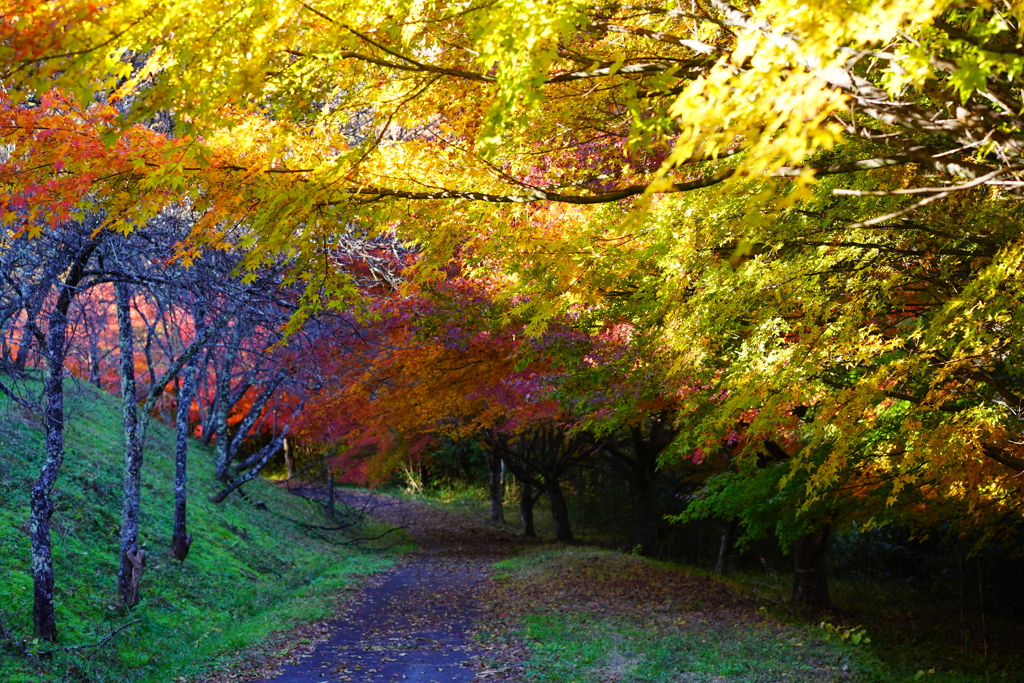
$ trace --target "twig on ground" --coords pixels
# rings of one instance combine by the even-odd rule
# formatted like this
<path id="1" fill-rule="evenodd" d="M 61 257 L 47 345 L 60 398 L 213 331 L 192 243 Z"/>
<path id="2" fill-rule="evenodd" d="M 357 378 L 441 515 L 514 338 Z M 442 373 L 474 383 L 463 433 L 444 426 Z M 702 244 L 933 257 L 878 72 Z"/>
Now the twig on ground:
<path id="1" fill-rule="evenodd" d="M 128 628 L 140 622 L 142 619 L 135 619 L 110 632 L 97 642 L 92 644 L 69 646 L 40 651 L 34 654 L 41 656 L 53 654 L 60 652 L 70 652 L 91 649 L 98 649 L 104 646 L 117 635 Z"/>
<path id="2" fill-rule="evenodd" d="M 351 512 L 351 521 L 345 521 L 339 522 L 335 519 L 336 524 L 331 526 L 308 524 L 291 518 L 285 515 L 278 514 L 279 517 L 299 527 L 313 531 L 336 532 L 351 529 L 360 525 L 379 508 L 397 505 L 393 502 L 383 502 L 371 495 L 362 501 L 360 505 L 353 505 L 347 501 L 342 493 L 341 501 Z M 302 498 L 311 504 L 321 507 L 326 506 L 322 499 L 326 493 L 318 486 L 310 486 L 287 487 L 288 492 Z M 389 528 L 379 534 L 372 536 L 357 536 L 344 541 L 337 541 L 324 539 L 336 545 L 354 545 L 378 540 L 390 534 L 400 530 L 408 530 L 408 525 L 400 524 Z"/>

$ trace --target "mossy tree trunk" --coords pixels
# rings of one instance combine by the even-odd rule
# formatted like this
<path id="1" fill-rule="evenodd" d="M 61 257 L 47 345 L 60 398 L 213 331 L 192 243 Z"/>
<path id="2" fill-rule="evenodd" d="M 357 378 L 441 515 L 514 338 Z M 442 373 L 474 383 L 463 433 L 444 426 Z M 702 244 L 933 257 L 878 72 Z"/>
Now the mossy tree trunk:
<path id="1" fill-rule="evenodd" d="M 179 561 L 185 561 L 193 538 L 187 531 L 187 452 L 189 433 L 191 404 L 196 392 L 196 379 L 198 372 L 196 364 L 193 360 L 185 367 L 182 385 L 177 398 L 176 424 L 175 481 L 175 494 L 172 541 L 172 552 Z"/>
<path id="2" fill-rule="evenodd" d="M 53 509 L 52 493 L 64 460 L 64 405 L 63 382 L 67 343 L 68 313 L 73 298 L 79 292 L 86 266 L 105 235 L 101 234 L 85 242 L 75 253 L 64 281 L 56 282 L 57 298 L 48 316 L 46 334 L 42 332 L 34 318 L 29 319 L 26 326 L 41 345 L 46 365 L 46 375 L 44 381 L 44 413 L 45 449 L 39 476 L 33 486 L 30 495 L 30 527 L 31 565 L 33 580 L 33 622 L 35 635 L 42 640 L 56 642 L 58 637 L 54 601 L 54 580 L 50 532 Z"/>
<path id="3" fill-rule="evenodd" d="M 115 291 L 119 339 L 122 405 L 122 414 L 125 442 L 125 465 L 123 483 L 122 511 L 117 588 L 118 597 L 125 606 L 132 607 L 138 603 L 140 582 L 145 553 L 139 546 L 139 522 L 141 498 L 141 472 L 143 456 L 142 445 L 139 436 L 138 411 L 136 392 L 134 348 L 134 332 L 131 321 L 131 288 L 126 282 L 116 282 Z"/>

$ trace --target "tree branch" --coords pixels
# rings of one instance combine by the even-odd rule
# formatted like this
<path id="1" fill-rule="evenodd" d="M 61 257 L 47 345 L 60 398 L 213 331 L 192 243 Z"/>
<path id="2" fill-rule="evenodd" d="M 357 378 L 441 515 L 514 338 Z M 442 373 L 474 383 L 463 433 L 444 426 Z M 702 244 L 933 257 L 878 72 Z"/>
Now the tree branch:
<path id="1" fill-rule="evenodd" d="M 353 188 L 341 191 L 359 197 L 368 197 L 367 202 L 388 197 L 416 200 L 462 199 L 495 203 L 531 203 L 541 201 L 583 205 L 610 203 L 648 192 L 649 184 L 638 184 L 621 189 L 593 195 L 573 195 L 546 191 L 535 187 L 524 194 L 502 194 L 457 190 L 416 191 L 374 187 Z M 821 167 L 785 166 L 766 173 L 764 177 L 798 177 L 808 170 L 817 175 L 832 175 L 858 172 L 913 162 L 914 158 L 908 155 L 858 160 Z M 674 183 L 651 193 L 658 194 L 685 192 L 712 186 L 736 176 L 736 168 L 729 168 L 700 178 Z M 322 202 L 319 207 L 335 206 L 348 203 L 351 199 Z"/>
<path id="2" fill-rule="evenodd" d="M 68 652 L 89 649 L 100 648 L 104 646 L 118 634 L 141 621 L 141 619 L 135 619 L 110 632 L 96 643 L 90 644 L 64 647 L 41 651 L 34 653 L 39 656 L 54 654 L 58 652 Z"/>
<path id="3" fill-rule="evenodd" d="M 7 396 L 11 400 L 21 407 L 36 413 L 41 413 L 43 409 L 41 405 L 37 403 L 24 398 L 20 396 L 2 380 L 0 380 L 0 392 Z"/>

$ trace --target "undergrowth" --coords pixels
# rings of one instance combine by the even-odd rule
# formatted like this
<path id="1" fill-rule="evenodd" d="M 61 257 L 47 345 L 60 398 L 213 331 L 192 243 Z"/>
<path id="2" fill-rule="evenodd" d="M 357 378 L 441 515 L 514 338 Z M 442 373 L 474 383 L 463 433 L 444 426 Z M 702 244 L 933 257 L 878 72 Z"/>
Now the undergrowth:
<path id="1" fill-rule="evenodd" d="M 41 656 L 26 654 L 52 648 L 31 638 L 32 587 L 28 539 L 29 493 L 43 454 L 40 419 L 0 398 L 0 559 L 0 626 L 9 634 L 0 648 L 0 680 L 12 683 L 56 683 L 60 681 L 98 683 L 187 681 L 230 661 L 236 651 L 291 625 L 327 617 L 359 575 L 385 569 L 390 560 L 296 524 L 316 512 L 307 502 L 259 479 L 246 486 L 247 500 L 235 494 L 219 506 L 207 500 L 216 490 L 210 449 L 190 443 L 189 478 L 189 530 L 195 539 L 186 562 L 180 563 L 170 553 L 174 476 L 173 431 L 158 423 L 150 427 L 145 456 L 140 541 L 147 553 L 140 604 L 128 613 L 116 605 L 115 594 L 123 460 L 123 439 L 117 400 L 89 386 L 68 382 L 67 458 L 54 494 L 53 542 L 59 648 L 97 644 L 115 630 L 128 626 L 99 646 Z"/>

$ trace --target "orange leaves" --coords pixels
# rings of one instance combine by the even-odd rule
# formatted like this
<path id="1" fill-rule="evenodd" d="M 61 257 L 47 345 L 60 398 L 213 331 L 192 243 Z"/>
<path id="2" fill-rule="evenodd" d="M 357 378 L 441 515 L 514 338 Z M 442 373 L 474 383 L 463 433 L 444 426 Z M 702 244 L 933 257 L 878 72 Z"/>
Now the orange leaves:
<path id="1" fill-rule="evenodd" d="M 165 182 L 168 165 L 181 158 L 187 148 L 188 139 L 172 140 L 150 130 L 135 126 L 119 134 L 112 126 L 118 114 L 112 106 L 95 104 L 82 108 L 62 91 L 51 91 L 42 96 L 39 107 L 16 105 L 7 95 L 0 95 L 0 132 L 11 146 L 10 154 L 0 167 L 0 206 L 6 218 L 31 237 L 44 227 L 69 219 L 101 198 L 94 196 L 99 184 L 105 186 L 110 222 L 122 225 L 138 224 L 163 207 L 174 196 L 173 185 Z M 151 176 L 160 173 L 161 181 L 157 183 Z"/>
<path id="2" fill-rule="evenodd" d="M 369 457 L 367 473 L 383 478 L 399 464 L 416 456 L 441 437 L 466 438 L 483 431 L 515 432 L 535 422 L 551 420 L 562 414 L 553 394 L 550 363 L 543 358 L 527 361 L 529 340 L 512 329 L 498 329 L 490 318 L 494 313 L 486 288 L 459 277 L 438 285 L 432 297 L 414 294 L 380 301 L 377 310 L 381 323 L 359 334 L 361 342 L 343 336 L 323 338 L 318 353 L 323 359 L 323 373 L 331 377 L 329 390 L 310 403 L 306 432 L 311 438 L 324 434 L 326 441 L 343 441 L 353 457 Z"/>
<path id="3" fill-rule="evenodd" d="M 56 57 L 73 50 L 85 47 L 74 28 L 87 23 L 108 6 L 110 2 L 50 2 L 46 0 L 8 0 L 0 14 L 0 62 L 3 66 L 0 72 L 0 79 L 6 80 L 19 71 L 34 69 L 48 75 L 62 67 Z"/>

